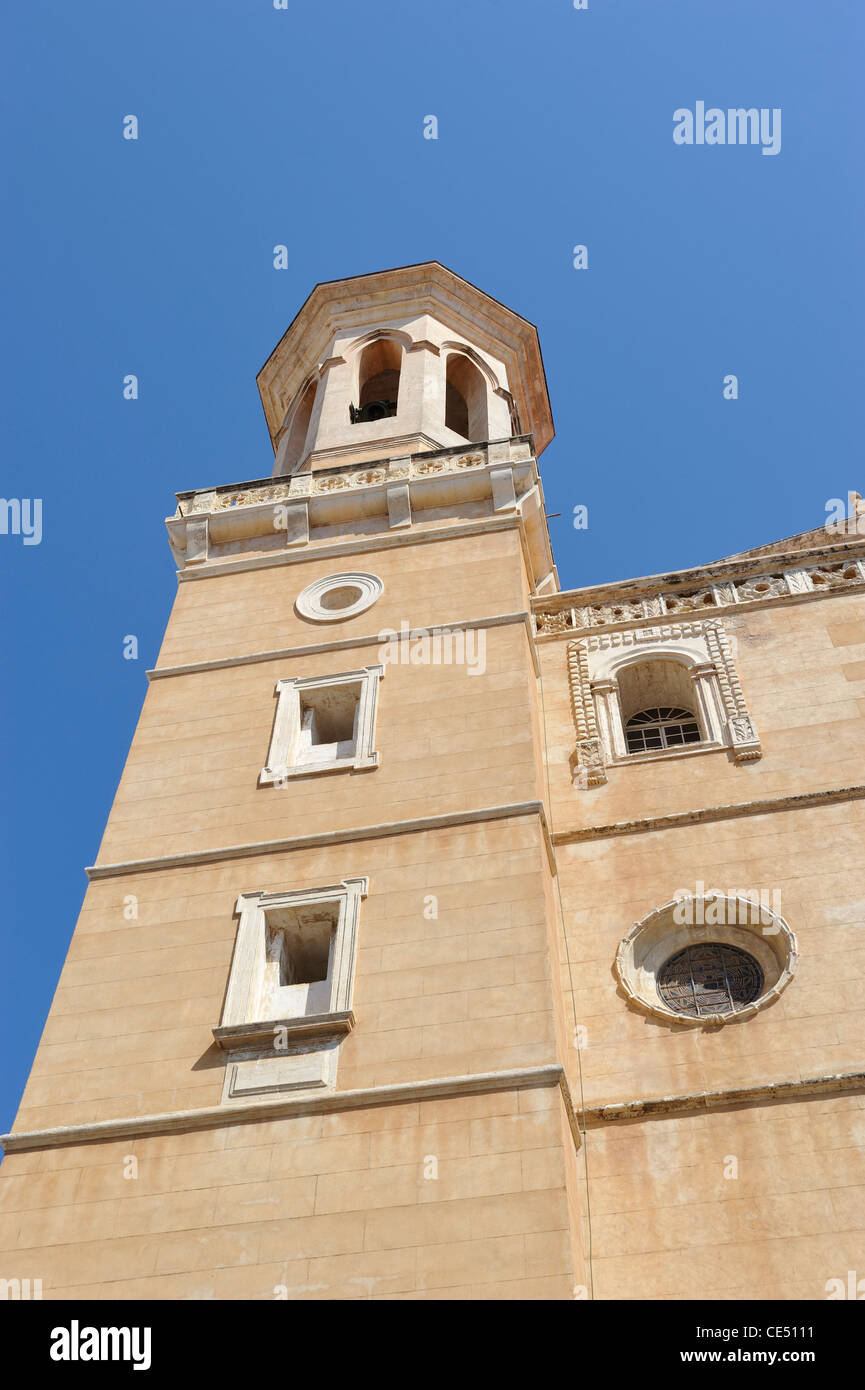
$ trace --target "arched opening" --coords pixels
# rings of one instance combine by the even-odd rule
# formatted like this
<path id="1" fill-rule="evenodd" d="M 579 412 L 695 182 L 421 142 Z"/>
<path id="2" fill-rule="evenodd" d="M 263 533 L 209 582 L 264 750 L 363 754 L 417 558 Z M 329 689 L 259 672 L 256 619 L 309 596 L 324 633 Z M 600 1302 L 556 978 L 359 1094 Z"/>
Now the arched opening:
<path id="1" fill-rule="evenodd" d="M 447 428 L 473 442 L 485 441 L 488 437 L 487 384 L 483 374 L 469 358 L 460 353 L 450 353 L 447 358 L 446 373 L 445 421 Z"/>
<path id="2" fill-rule="evenodd" d="M 314 379 L 308 383 L 301 393 L 299 401 L 292 415 L 282 472 L 288 473 L 297 465 L 303 456 L 318 384 Z"/>
<path id="3" fill-rule="evenodd" d="M 371 342 L 361 351 L 358 380 L 358 404 L 349 408 L 352 423 L 366 422 L 391 417 L 397 415 L 402 352 L 400 345 L 392 339 L 382 338 Z"/>
<path id="4" fill-rule="evenodd" d="M 695 707 L 695 692 L 686 666 L 674 660 L 657 659 L 630 664 L 619 671 L 618 680 L 621 717 L 628 753 L 650 752 L 681 747 L 702 741 L 703 736 Z"/>

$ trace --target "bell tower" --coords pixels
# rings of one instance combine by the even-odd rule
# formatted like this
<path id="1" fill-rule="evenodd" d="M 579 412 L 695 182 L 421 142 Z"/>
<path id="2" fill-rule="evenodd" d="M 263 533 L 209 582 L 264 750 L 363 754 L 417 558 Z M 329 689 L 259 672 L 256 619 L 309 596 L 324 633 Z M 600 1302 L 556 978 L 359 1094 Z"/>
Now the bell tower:
<path id="1" fill-rule="evenodd" d="M 531 600 L 557 591 L 537 461 L 553 430 L 537 333 L 527 321 L 436 262 L 316 286 L 257 377 L 275 459 L 270 476 L 181 492 L 167 524 L 179 589 L 77 926 L 1 1171 L 12 1206 L 0 1218 L 1 1275 L 42 1278 L 44 1297 L 301 1299 L 410 1296 L 570 1298 L 583 1276 L 574 1118 L 561 1062 L 564 1035 L 552 895 L 554 860 L 547 816 Z"/>
<path id="2" fill-rule="evenodd" d="M 379 458 L 385 455 L 421 453 L 532 433 L 539 453 L 551 439 L 552 426 L 537 345 L 523 320 L 435 263 L 318 285 L 258 375 L 258 384 L 275 453 L 274 477 Z"/>

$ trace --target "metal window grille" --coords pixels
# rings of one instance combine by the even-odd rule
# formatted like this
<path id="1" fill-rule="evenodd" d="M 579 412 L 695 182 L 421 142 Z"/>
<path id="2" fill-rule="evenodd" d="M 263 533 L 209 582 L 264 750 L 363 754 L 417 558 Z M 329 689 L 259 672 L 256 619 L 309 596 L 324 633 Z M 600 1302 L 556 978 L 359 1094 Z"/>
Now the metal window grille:
<path id="1" fill-rule="evenodd" d="M 667 960 L 658 974 L 658 991 L 664 1003 L 676 1012 L 693 1017 L 702 1017 L 741 1010 L 759 996 L 763 989 L 764 977 L 759 963 L 750 955 L 740 948 L 717 942 L 690 945 Z"/>
<path id="2" fill-rule="evenodd" d="M 629 753 L 645 752 L 677 747 L 701 741 L 700 728 L 692 711 L 677 707 L 655 707 L 638 713 L 626 722 L 625 734 Z"/>

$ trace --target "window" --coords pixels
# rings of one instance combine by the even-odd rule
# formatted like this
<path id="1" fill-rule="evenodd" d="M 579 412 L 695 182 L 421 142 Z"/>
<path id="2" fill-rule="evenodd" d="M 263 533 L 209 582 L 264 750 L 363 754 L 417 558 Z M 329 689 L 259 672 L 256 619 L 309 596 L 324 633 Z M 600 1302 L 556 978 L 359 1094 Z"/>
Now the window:
<path id="1" fill-rule="evenodd" d="M 658 993 L 665 1004 L 675 1012 L 697 1017 L 738 1012 L 758 998 L 763 988 L 763 971 L 753 956 L 738 947 L 718 942 L 692 944 L 670 957 L 661 968 L 658 977 Z"/>
<path id="2" fill-rule="evenodd" d="M 465 355 L 451 352 L 447 357 L 446 375 L 445 423 L 447 428 L 473 442 L 485 441 L 488 437 L 487 382 L 479 368 Z"/>
<path id="3" fill-rule="evenodd" d="M 318 686 L 299 692 L 300 708 L 300 727 L 296 747 L 296 761 L 300 765 L 330 760 L 353 758 L 356 750 L 357 723 L 362 683 L 340 683 L 336 687 Z"/>
<path id="4" fill-rule="evenodd" d="M 374 604 L 383 591 L 382 581 L 375 575 L 362 572 L 348 572 L 325 577 L 307 586 L 297 598 L 295 606 L 301 616 L 311 621 L 330 622 L 351 618 L 365 611 Z"/>
<path id="5" fill-rule="evenodd" d="M 593 633 L 568 644 L 568 672 L 576 737 L 571 759 L 573 786 L 587 789 L 605 784 L 609 767 L 645 760 L 699 756 L 726 749 L 738 764 L 761 757 L 760 741 L 721 620 L 689 619 L 685 622 L 623 628 L 607 633 Z"/>
<path id="6" fill-rule="evenodd" d="M 293 412 L 288 432 L 288 438 L 281 468 L 283 474 L 291 472 L 304 456 L 309 428 L 318 384 L 312 380 L 303 388 Z"/>
<path id="7" fill-rule="evenodd" d="M 283 786 L 292 777 L 343 770 L 367 770 L 378 766 L 378 754 L 373 750 L 378 684 L 384 673 L 382 665 L 328 677 L 283 679 L 276 683 L 277 706 L 267 764 L 260 774 L 259 785 Z"/>
<path id="8" fill-rule="evenodd" d="M 775 1001 L 792 980 L 798 961 L 797 939 L 785 920 L 758 890 L 713 890 L 697 895 L 680 890 L 672 900 L 642 916 L 621 940 L 616 957 L 616 971 L 622 991 L 631 1004 L 671 1024 L 719 1027 L 730 1021 L 742 1022 Z"/>
<path id="9" fill-rule="evenodd" d="M 683 708 L 668 706 L 647 709 L 631 717 L 626 724 L 626 739 L 629 753 L 643 752 L 679 746 L 700 741 L 700 729 L 695 717 L 690 711 Z"/>
<path id="10" fill-rule="evenodd" d="M 333 1085 L 340 1040 L 354 1026 L 352 999 L 360 902 L 368 890 L 367 878 L 352 878 L 328 887 L 278 893 L 256 892 L 239 896 L 236 909 L 240 918 L 221 1020 L 213 1030 L 214 1039 L 228 1054 L 223 1101 L 265 1093 Z"/>
<path id="11" fill-rule="evenodd" d="M 365 423 L 397 415 L 402 351 L 400 345 L 391 339 L 381 338 L 370 343 L 361 351 L 358 380 L 358 404 L 349 406 L 351 423 Z"/>

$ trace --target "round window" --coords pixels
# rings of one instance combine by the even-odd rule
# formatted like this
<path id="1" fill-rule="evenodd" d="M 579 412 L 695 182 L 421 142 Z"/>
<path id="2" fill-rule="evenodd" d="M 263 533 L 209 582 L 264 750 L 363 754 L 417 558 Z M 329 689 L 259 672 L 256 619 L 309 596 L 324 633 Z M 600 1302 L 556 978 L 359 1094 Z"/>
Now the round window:
<path id="1" fill-rule="evenodd" d="M 763 989 L 764 977 L 762 968 L 754 957 L 738 947 L 717 941 L 691 944 L 670 957 L 662 966 L 657 977 L 658 994 L 665 1004 L 675 1012 L 696 1018 L 738 1012 L 758 998 Z"/>
<path id="2" fill-rule="evenodd" d="M 714 1028 L 733 1020 L 741 1022 L 772 1003 L 789 984 L 799 960 L 796 937 L 783 917 L 761 899 L 713 891 L 693 896 L 684 892 L 637 920 L 619 944 L 615 969 L 623 992 L 632 1003 L 655 1016 L 682 1026 L 690 1023 Z"/>
<path id="3" fill-rule="evenodd" d="M 334 611 L 342 612 L 358 603 L 363 598 L 363 592 L 357 585 L 347 585 L 334 589 L 329 589 L 325 591 L 320 600 L 321 607 L 329 612 Z"/>
<path id="4" fill-rule="evenodd" d="M 296 601 L 297 612 L 303 617 L 313 621 L 335 621 L 350 618 L 367 610 L 376 601 L 383 591 L 382 581 L 374 575 L 360 572 L 352 572 L 328 576 L 309 585 L 301 592 Z"/>

